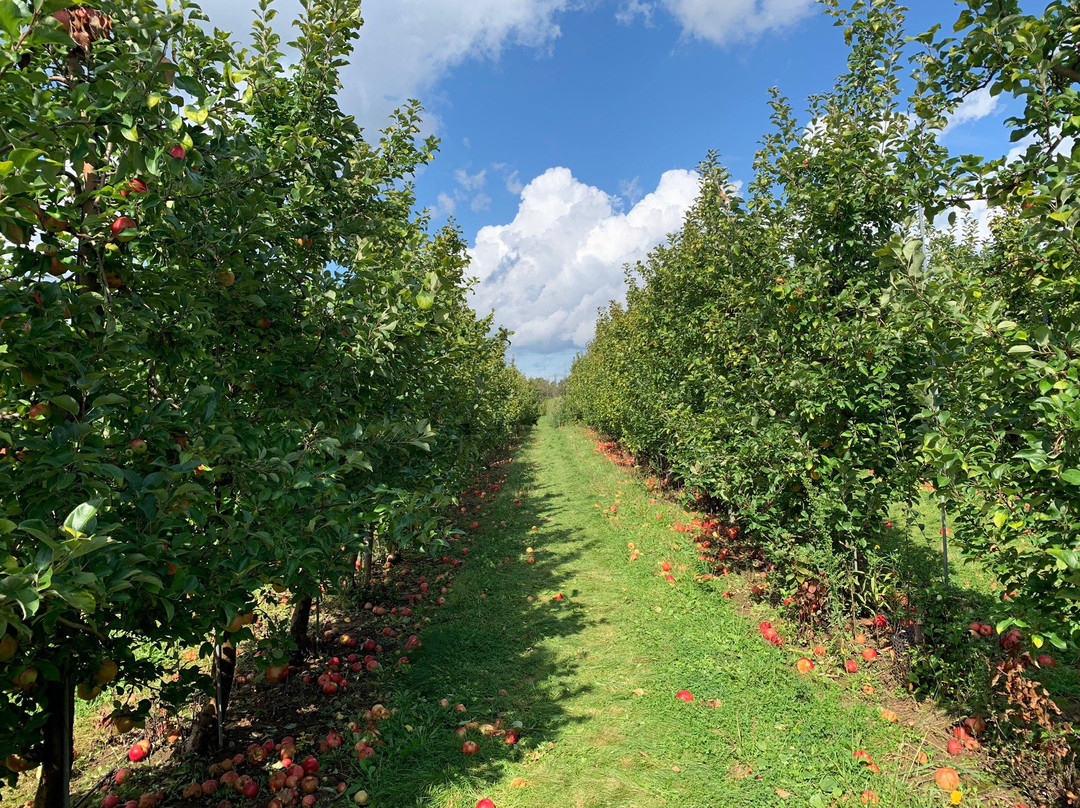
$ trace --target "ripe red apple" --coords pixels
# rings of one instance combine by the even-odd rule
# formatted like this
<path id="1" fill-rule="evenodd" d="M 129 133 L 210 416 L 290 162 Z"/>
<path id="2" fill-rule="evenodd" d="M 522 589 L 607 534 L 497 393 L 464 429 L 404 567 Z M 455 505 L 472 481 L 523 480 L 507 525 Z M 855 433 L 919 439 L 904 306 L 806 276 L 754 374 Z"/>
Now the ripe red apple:
<path id="1" fill-rule="evenodd" d="M 113 779 L 115 784 L 120 785 L 124 783 L 127 780 L 131 773 L 131 768 L 120 768 L 115 774 Z"/>
<path id="2" fill-rule="evenodd" d="M 259 784 L 253 780 L 249 780 L 243 785 L 242 792 L 245 797 L 250 799 L 255 797 L 259 791 Z"/>
<path id="3" fill-rule="evenodd" d="M 145 759 L 150 753 L 151 746 L 148 740 L 143 739 L 139 741 L 130 748 L 128 752 L 128 759 L 133 762 L 139 762 Z"/>
<path id="4" fill-rule="evenodd" d="M 478 749 L 478 744 L 474 741 L 469 740 L 462 744 L 461 750 L 464 754 L 468 755 L 472 755 L 477 753 Z"/>
<path id="5" fill-rule="evenodd" d="M 141 438 L 135 438 L 130 443 L 130 448 L 133 454 L 144 454 L 147 450 L 147 442 Z"/>
<path id="6" fill-rule="evenodd" d="M 1041 667 L 1050 668 L 1054 667 L 1054 660 L 1052 656 L 1048 654 L 1044 654 L 1037 657 L 1037 662 Z"/>
<path id="7" fill-rule="evenodd" d="M 694 697 L 690 691 L 686 690 L 680 690 L 675 694 L 675 698 L 684 702 L 689 703 L 694 701 Z"/>
<path id="8" fill-rule="evenodd" d="M 1023 635 L 1018 629 L 1013 628 L 1008 631 L 999 637 L 999 644 L 1002 649 L 1008 652 L 1014 651 L 1019 648 L 1023 641 Z"/>
<path id="9" fill-rule="evenodd" d="M 126 197 L 131 193 L 144 193 L 148 191 L 148 185 L 141 179 L 136 177 L 129 180 L 126 189 L 121 190 L 121 195 Z"/>
<path id="10" fill-rule="evenodd" d="M 126 216 L 121 216 L 114 220 L 111 226 L 112 237 L 121 242 L 127 242 L 137 237 L 137 223 L 133 218 Z"/>
<path id="11" fill-rule="evenodd" d="M 203 795 L 208 796 L 213 795 L 218 789 L 218 781 L 211 779 L 201 783 L 201 790 Z"/>
<path id="12" fill-rule="evenodd" d="M 319 781 L 317 777 L 310 775 L 303 777 L 300 784 L 301 791 L 306 794 L 313 794 L 318 789 Z"/>
<path id="13" fill-rule="evenodd" d="M 101 804 L 101 808 L 117 808 L 121 801 L 119 796 L 117 794 L 109 793 L 103 798 Z"/>
<path id="14" fill-rule="evenodd" d="M 857 672 L 858 668 L 857 664 L 854 660 L 848 659 L 844 664 L 845 670 L 849 673 L 853 674 Z"/>
<path id="15" fill-rule="evenodd" d="M 484 798 L 478 801 L 475 808 L 496 808 L 494 802 L 489 798 Z"/>
<path id="16" fill-rule="evenodd" d="M 171 148 L 169 152 L 170 156 L 176 159 L 182 159 L 186 158 L 186 150 L 181 144 L 176 144 Z"/>
<path id="17" fill-rule="evenodd" d="M 309 756 L 305 758 L 301 765 L 303 772 L 309 774 L 313 774 L 319 771 L 319 761 L 313 756 Z"/>
<path id="18" fill-rule="evenodd" d="M 801 674 L 806 674 L 814 670 L 814 663 L 809 658 L 801 657 L 797 661 L 796 665 L 797 671 Z"/>
<path id="19" fill-rule="evenodd" d="M 869 662 L 875 661 L 878 656 L 878 652 L 872 648 L 868 648 L 863 650 L 861 655 L 865 661 Z"/>
<path id="20" fill-rule="evenodd" d="M 961 754 L 963 750 L 963 743 L 956 739 L 950 739 L 948 742 L 948 752 L 950 755 L 957 756 Z"/>

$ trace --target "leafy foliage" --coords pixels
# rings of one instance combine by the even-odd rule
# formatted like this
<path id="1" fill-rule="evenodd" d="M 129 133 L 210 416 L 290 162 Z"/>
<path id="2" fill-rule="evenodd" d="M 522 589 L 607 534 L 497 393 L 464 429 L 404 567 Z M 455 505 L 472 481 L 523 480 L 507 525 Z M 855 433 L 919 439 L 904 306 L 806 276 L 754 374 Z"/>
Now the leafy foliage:
<path id="1" fill-rule="evenodd" d="M 951 38 L 932 31 L 908 41 L 900 8 L 892 2 L 829 4 L 850 45 L 849 69 L 831 92 L 811 99 L 808 124 L 799 124 L 786 100 L 773 94 L 773 130 L 762 142 L 747 200 L 739 199 L 714 154 L 703 163 L 700 195 L 678 234 L 630 271 L 627 304 L 602 311 L 590 351 L 575 362 L 565 410 L 614 437 L 689 490 L 713 498 L 756 534 L 785 569 L 790 585 L 822 575 L 847 610 L 867 610 L 898 595 L 873 574 L 888 503 L 915 501 L 919 486 L 930 480 L 959 513 L 958 538 L 983 558 L 1011 594 L 1002 605 L 1001 620 L 1033 627 L 1033 642 L 1063 644 L 1080 629 L 1076 511 L 1079 501 L 1076 254 L 1074 182 L 1080 157 L 1073 149 L 1078 106 L 1074 7 L 1052 2 L 1041 15 L 1022 14 L 1017 3 L 968 1 Z M 1026 150 L 1019 160 L 951 156 L 938 140 L 948 117 L 970 93 L 985 89 L 1021 98 L 1025 110 L 1009 122 Z M 988 243 L 928 226 L 937 214 L 981 200 L 989 204 L 994 230 Z"/>
<path id="2" fill-rule="evenodd" d="M 119 665 L 117 713 L 140 713 L 125 696 L 137 685 L 176 705 L 207 683 L 165 656 L 136 661 L 133 645 L 198 644 L 253 608 L 255 594 L 270 582 L 309 595 L 351 577 L 357 551 L 373 532 L 399 544 L 437 547 L 447 530 L 439 516 L 474 464 L 539 414 L 525 377 L 504 362 L 505 337 L 467 307 L 466 246 L 452 230 L 431 236 L 413 210 L 410 173 L 433 158 L 435 142 L 417 142 L 419 106 L 401 109 L 374 141 L 336 106 L 337 75 L 362 24 L 356 2 L 312 0 L 298 24 L 297 63 L 287 69 L 264 0 L 249 52 L 197 24 L 204 16 L 193 3 L 103 2 L 94 10 L 47 0 L 0 6 L 0 465 L 0 675 L 9 687 L 0 702 L 0 756 L 48 757 L 41 735 L 78 682 L 93 682 L 106 658 Z"/>

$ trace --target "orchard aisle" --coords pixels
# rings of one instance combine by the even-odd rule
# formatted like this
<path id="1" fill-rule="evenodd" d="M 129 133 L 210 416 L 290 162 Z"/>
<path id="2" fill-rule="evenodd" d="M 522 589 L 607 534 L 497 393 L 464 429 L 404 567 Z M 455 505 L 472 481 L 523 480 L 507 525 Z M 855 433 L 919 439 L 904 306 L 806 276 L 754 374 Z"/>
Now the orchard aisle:
<path id="1" fill-rule="evenodd" d="M 485 796 L 499 808 L 559 806 L 827 806 L 843 794 L 856 804 L 865 790 L 873 790 L 884 805 L 942 805 L 942 794 L 925 786 L 931 775 L 914 772 L 901 728 L 882 722 L 876 709 L 848 692 L 860 689 L 859 677 L 848 677 L 836 685 L 794 672 L 794 653 L 765 644 L 750 616 L 739 614 L 734 602 L 694 581 L 697 548 L 669 526 L 681 512 L 668 502 L 650 506 L 646 487 L 603 456 L 584 432 L 574 427 L 555 428 L 545 419 L 514 460 L 494 508 L 479 511 L 480 529 L 465 538 L 470 560 L 458 573 L 447 603 L 424 633 L 424 647 L 398 693 L 398 725 L 416 736 L 408 759 L 383 761 L 372 777 L 377 805 L 473 806 Z M 466 758 L 448 727 L 470 720 L 480 723 L 521 721 L 517 747 L 471 730 L 467 737 L 479 741 L 479 753 Z M 867 750 L 882 769 L 876 775 L 852 755 L 858 748 Z M 457 715 L 437 703 L 442 696 L 467 708 Z M 676 582 L 665 581 L 661 562 L 671 562 Z M 695 696 L 691 704 L 675 699 L 684 688 Z M 631 561 L 631 541 L 641 556 Z"/>

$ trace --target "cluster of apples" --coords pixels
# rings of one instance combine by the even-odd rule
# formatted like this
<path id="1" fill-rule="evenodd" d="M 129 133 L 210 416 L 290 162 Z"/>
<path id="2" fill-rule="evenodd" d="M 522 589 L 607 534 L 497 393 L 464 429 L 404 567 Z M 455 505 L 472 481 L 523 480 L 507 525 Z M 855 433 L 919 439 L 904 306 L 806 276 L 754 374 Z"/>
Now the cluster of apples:
<path id="1" fill-rule="evenodd" d="M 602 454 L 608 458 L 611 462 L 619 466 L 627 469 L 637 467 L 637 460 L 617 442 L 613 441 L 608 441 L 596 440 L 595 445 L 594 454 Z"/>
<path id="2" fill-rule="evenodd" d="M 985 719 L 980 715 L 975 715 L 964 719 L 959 725 L 953 727 L 952 732 L 953 737 L 948 741 L 947 748 L 948 753 L 953 756 L 959 756 L 965 751 L 977 751 L 980 747 L 977 737 L 988 727 Z"/>
<path id="3" fill-rule="evenodd" d="M 272 795 L 266 808 L 312 808 L 316 801 L 316 793 L 320 787 L 319 771 L 320 765 L 316 756 L 311 755 L 298 759 L 295 738 L 285 736 L 279 743 L 271 739 L 249 745 L 244 753 L 231 756 L 209 766 L 207 780 L 200 782 L 194 781 L 182 788 L 181 797 L 186 800 L 193 800 L 214 796 L 220 798 L 216 808 L 231 808 L 230 800 L 221 798 L 223 793 L 231 793 L 247 799 L 254 799 L 261 791 L 262 772 L 271 762 L 276 752 L 281 764 L 266 776 L 265 786 Z M 166 799 L 164 792 L 146 792 L 136 799 L 130 799 L 124 802 L 119 795 L 111 791 L 112 785 L 122 786 L 127 780 L 132 770 L 124 768 L 116 773 L 101 803 L 101 808 L 155 808 Z M 323 751 L 341 746 L 343 740 L 340 734 L 332 732 L 319 741 L 319 748 Z M 338 783 L 336 790 L 339 794 L 345 791 L 346 783 Z M 248 767 L 251 773 L 241 773 L 242 767 Z"/>
<path id="4" fill-rule="evenodd" d="M 770 622 L 766 621 L 762 621 L 759 625 L 759 631 L 764 639 L 775 646 L 779 647 L 783 646 L 784 642 Z"/>
<path id="5" fill-rule="evenodd" d="M 326 660 L 326 670 L 316 677 L 311 674 L 305 675 L 303 679 L 305 684 L 315 683 L 324 695 L 333 696 L 348 686 L 347 673 L 360 674 L 364 672 L 376 672 L 381 666 L 375 654 L 383 651 L 383 647 L 370 638 L 364 641 L 360 647 L 366 654 L 362 658 L 356 653 L 351 653 L 343 658 L 335 656 Z M 346 635 L 346 640 L 352 640 Z"/>

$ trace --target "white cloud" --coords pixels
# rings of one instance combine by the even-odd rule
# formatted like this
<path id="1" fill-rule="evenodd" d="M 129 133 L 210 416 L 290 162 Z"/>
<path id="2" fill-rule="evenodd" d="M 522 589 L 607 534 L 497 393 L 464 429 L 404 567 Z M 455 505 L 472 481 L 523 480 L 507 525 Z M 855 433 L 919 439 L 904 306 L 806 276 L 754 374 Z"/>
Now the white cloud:
<path id="1" fill-rule="evenodd" d="M 778 31 L 790 27 L 814 13 L 815 0 L 662 0 L 663 5 L 680 23 L 685 35 L 723 45 L 752 40 L 768 31 Z M 616 18 L 626 25 L 639 15 L 649 21 L 654 4 L 630 0 L 621 6 Z"/>
<path id="2" fill-rule="evenodd" d="M 455 179 L 461 187 L 468 191 L 480 190 L 486 185 L 486 169 L 480 171 L 475 174 L 471 175 L 464 169 L 457 169 L 454 174 Z"/>
<path id="3" fill-rule="evenodd" d="M 989 209 L 986 200 L 972 200 L 968 205 L 968 210 L 958 207 L 952 207 L 939 214 L 934 220 L 933 225 L 936 230 L 951 231 L 954 238 L 961 239 L 971 233 L 978 244 L 987 244 L 991 237 L 990 225 L 994 217 L 1000 214 L 1000 209 Z M 956 218 L 954 224 L 950 227 L 948 219 L 954 213 Z"/>
<path id="4" fill-rule="evenodd" d="M 572 4 L 569 0 L 367 0 L 363 2 L 364 25 L 349 65 L 342 70 L 341 105 L 365 126 L 381 128 L 388 112 L 410 97 L 424 97 L 449 70 L 470 58 L 497 59 L 507 44 L 546 49 L 561 35 L 555 16 Z M 232 31 L 237 38 L 248 41 L 253 14 L 247 9 L 255 3 L 235 0 L 203 0 L 200 4 L 215 27 Z M 274 24 L 284 43 L 294 38 L 297 32 L 289 24 L 300 15 L 301 0 L 280 0 L 274 5 L 280 14 Z"/>
<path id="5" fill-rule="evenodd" d="M 655 9 L 655 4 L 650 2 L 643 2 L 643 0 L 625 0 L 620 6 L 615 15 L 617 22 L 623 25 L 631 25 L 638 17 L 642 18 L 646 26 L 651 26 L 653 21 L 653 13 Z"/>
<path id="6" fill-rule="evenodd" d="M 946 134 L 963 124 L 979 120 L 992 114 L 998 109 L 1000 97 L 990 95 L 990 88 L 984 88 L 969 95 L 957 108 L 949 118 L 942 134 Z"/>
<path id="7" fill-rule="evenodd" d="M 515 355 L 531 367 L 541 367 L 558 355 L 560 367 L 592 338 L 597 310 L 613 299 L 624 299 L 624 265 L 644 257 L 648 251 L 681 226 L 684 214 L 697 196 L 699 177 L 695 172 L 674 169 L 663 174 L 655 191 L 645 196 L 624 214 L 617 210 L 619 199 L 574 178 L 569 169 L 556 167 L 535 178 L 523 189 L 518 214 L 510 224 L 481 228 L 473 248 L 471 273 L 480 280 L 473 294 L 473 305 L 483 314 L 494 308 L 497 324 L 517 332 L 512 339 Z"/>
<path id="8" fill-rule="evenodd" d="M 506 177 L 505 181 L 507 191 L 514 195 L 520 195 L 525 186 L 520 180 L 519 176 L 519 172 L 515 170 Z"/>
<path id="9" fill-rule="evenodd" d="M 640 178 L 636 176 L 632 179 L 619 181 L 619 193 L 630 205 L 634 205 L 644 196 L 644 192 L 640 185 Z"/>
<path id="10" fill-rule="evenodd" d="M 435 211 L 435 215 L 440 216 L 448 216 L 453 214 L 456 209 L 456 199 L 445 193 L 440 193 L 437 198 L 437 207 Z"/>
<path id="11" fill-rule="evenodd" d="M 481 193 L 474 197 L 470 205 L 472 212 L 480 212 L 488 210 L 490 208 L 492 201 L 491 197 L 484 193 Z"/>

